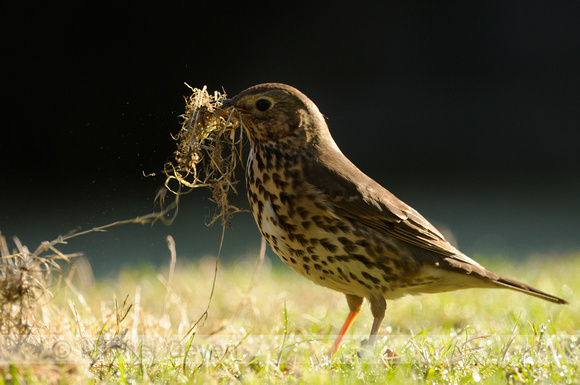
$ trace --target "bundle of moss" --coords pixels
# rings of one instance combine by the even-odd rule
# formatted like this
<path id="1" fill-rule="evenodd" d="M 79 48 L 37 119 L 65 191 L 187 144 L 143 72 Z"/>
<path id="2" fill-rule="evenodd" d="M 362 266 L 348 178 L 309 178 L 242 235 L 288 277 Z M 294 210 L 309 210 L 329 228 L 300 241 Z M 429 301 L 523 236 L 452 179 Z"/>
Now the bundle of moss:
<path id="1" fill-rule="evenodd" d="M 232 109 L 224 109 L 222 103 L 227 94 L 215 91 L 211 96 L 205 86 L 201 89 L 188 87 L 192 90 L 192 95 L 186 98 L 186 111 L 181 117 L 183 121 L 181 129 L 174 138 L 177 142 L 177 149 L 174 154 L 174 159 L 166 164 L 164 170 L 166 177 L 165 185 L 167 189 L 178 195 L 190 192 L 195 188 L 202 187 L 210 188 L 212 195 L 212 199 L 218 206 L 210 224 L 214 223 L 219 217 L 224 225 L 233 213 L 240 211 L 228 202 L 228 194 L 232 191 L 236 192 L 235 168 L 241 159 L 242 139 L 241 119 L 238 113 Z M 172 186 L 173 181 L 179 182 L 176 187 Z"/>

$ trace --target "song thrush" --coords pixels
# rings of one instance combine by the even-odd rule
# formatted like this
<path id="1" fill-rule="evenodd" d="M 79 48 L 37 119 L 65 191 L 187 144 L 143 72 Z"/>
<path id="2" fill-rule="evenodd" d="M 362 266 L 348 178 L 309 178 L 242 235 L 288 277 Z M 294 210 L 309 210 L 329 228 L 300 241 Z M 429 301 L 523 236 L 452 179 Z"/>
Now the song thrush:
<path id="1" fill-rule="evenodd" d="M 365 297 L 369 302 L 374 320 L 368 344 L 373 345 L 386 309 L 386 299 L 395 299 L 408 294 L 431 293 L 467 288 L 508 288 L 561 304 L 567 301 L 488 270 L 453 247 L 439 231 L 416 211 L 362 172 L 342 153 L 332 138 L 324 118 L 314 103 L 297 89 L 284 84 L 268 83 L 248 88 L 223 104 L 228 108 L 233 107 L 242 114 L 242 121 L 251 143 L 246 173 L 247 191 L 251 208 L 258 227 L 270 248 L 291 268 L 314 283 L 345 293 L 350 312 L 330 352 L 336 352 L 345 334 L 360 311 Z"/>

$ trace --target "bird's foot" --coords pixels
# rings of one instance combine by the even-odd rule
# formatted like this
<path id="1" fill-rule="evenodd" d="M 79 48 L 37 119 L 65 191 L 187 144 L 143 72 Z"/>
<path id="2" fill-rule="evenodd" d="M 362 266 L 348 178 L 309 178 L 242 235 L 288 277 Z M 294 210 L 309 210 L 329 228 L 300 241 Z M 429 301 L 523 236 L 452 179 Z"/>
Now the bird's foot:
<path id="1" fill-rule="evenodd" d="M 357 356 L 360 358 L 366 358 L 371 357 L 375 354 L 374 353 L 375 344 L 368 341 L 370 340 L 366 339 L 365 339 L 361 341 L 361 347 L 359 351 L 357 352 Z"/>

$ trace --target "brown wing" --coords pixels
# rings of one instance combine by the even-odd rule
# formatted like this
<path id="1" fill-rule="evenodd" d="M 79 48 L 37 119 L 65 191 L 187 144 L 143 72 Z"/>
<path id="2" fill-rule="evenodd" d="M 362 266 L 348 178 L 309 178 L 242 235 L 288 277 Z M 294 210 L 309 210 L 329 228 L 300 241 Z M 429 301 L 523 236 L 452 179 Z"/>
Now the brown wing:
<path id="1" fill-rule="evenodd" d="M 323 194 L 328 206 L 337 216 L 358 222 L 408 243 L 433 252 L 432 256 L 441 262 L 440 267 L 447 270 L 470 275 L 481 280 L 481 287 L 486 287 L 490 284 L 526 293 L 555 303 L 566 304 L 567 301 L 517 281 L 499 275 L 486 269 L 470 258 L 461 253 L 444 239 L 440 232 L 416 211 L 356 168 L 343 154 L 338 152 L 323 151 L 309 169 L 304 170 L 304 177 L 311 186 Z"/>
<path id="2" fill-rule="evenodd" d="M 444 256 L 450 257 L 464 263 L 479 266 L 479 264 L 461 253 L 447 241 L 439 231 L 416 211 L 363 173 L 341 153 L 324 151 L 308 169 L 304 171 L 307 182 L 322 193 L 330 207 L 337 216 L 358 222 L 408 243 Z"/>

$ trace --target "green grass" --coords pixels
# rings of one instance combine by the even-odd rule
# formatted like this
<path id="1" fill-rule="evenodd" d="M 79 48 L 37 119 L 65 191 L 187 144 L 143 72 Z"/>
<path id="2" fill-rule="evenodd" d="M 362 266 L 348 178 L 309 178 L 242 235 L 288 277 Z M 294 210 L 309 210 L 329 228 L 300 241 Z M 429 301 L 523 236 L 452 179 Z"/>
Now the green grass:
<path id="1" fill-rule="evenodd" d="M 325 355 L 348 312 L 343 295 L 315 285 L 282 266 L 272 267 L 267 259 L 252 283 L 258 256 L 218 267 L 217 279 L 206 319 L 202 316 L 208 307 L 215 270 L 214 259 L 191 262 L 179 257 L 173 268 L 158 269 L 145 266 L 135 270 L 122 270 L 115 279 L 92 281 L 90 271 L 81 258 L 75 268 L 63 275 L 60 290 L 54 276 L 41 285 L 32 284 L 33 290 L 50 290 L 54 298 L 41 304 L 38 293 L 28 305 L 21 301 L 20 320 L 28 324 L 28 337 L 7 339 L 6 330 L 0 356 L 0 383 L 197 383 L 352 383 L 357 382 L 402 383 L 580 383 L 579 354 L 580 306 L 574 295 L 580 291 L 580 255 L 539 257 L 516 263 L 489 261 L 486 266 L 500 273 L 526 282 L 570 301 L 571 305 L 561 306 L 508 290 L 469 290 L 404 298 L 390 302 L 376 349 L 360 358 L 357 354 L 370 329 L 372 319 L 367 305 L 346 338 L 340 352 L 330 359 Z M 396 352 L 400 358 L 393 362 L 388 360 L 387 348 Z M 5 329 L 11 320 L 3 319 Z M 197 323 L 192 333 L 187 332 Z"/>

